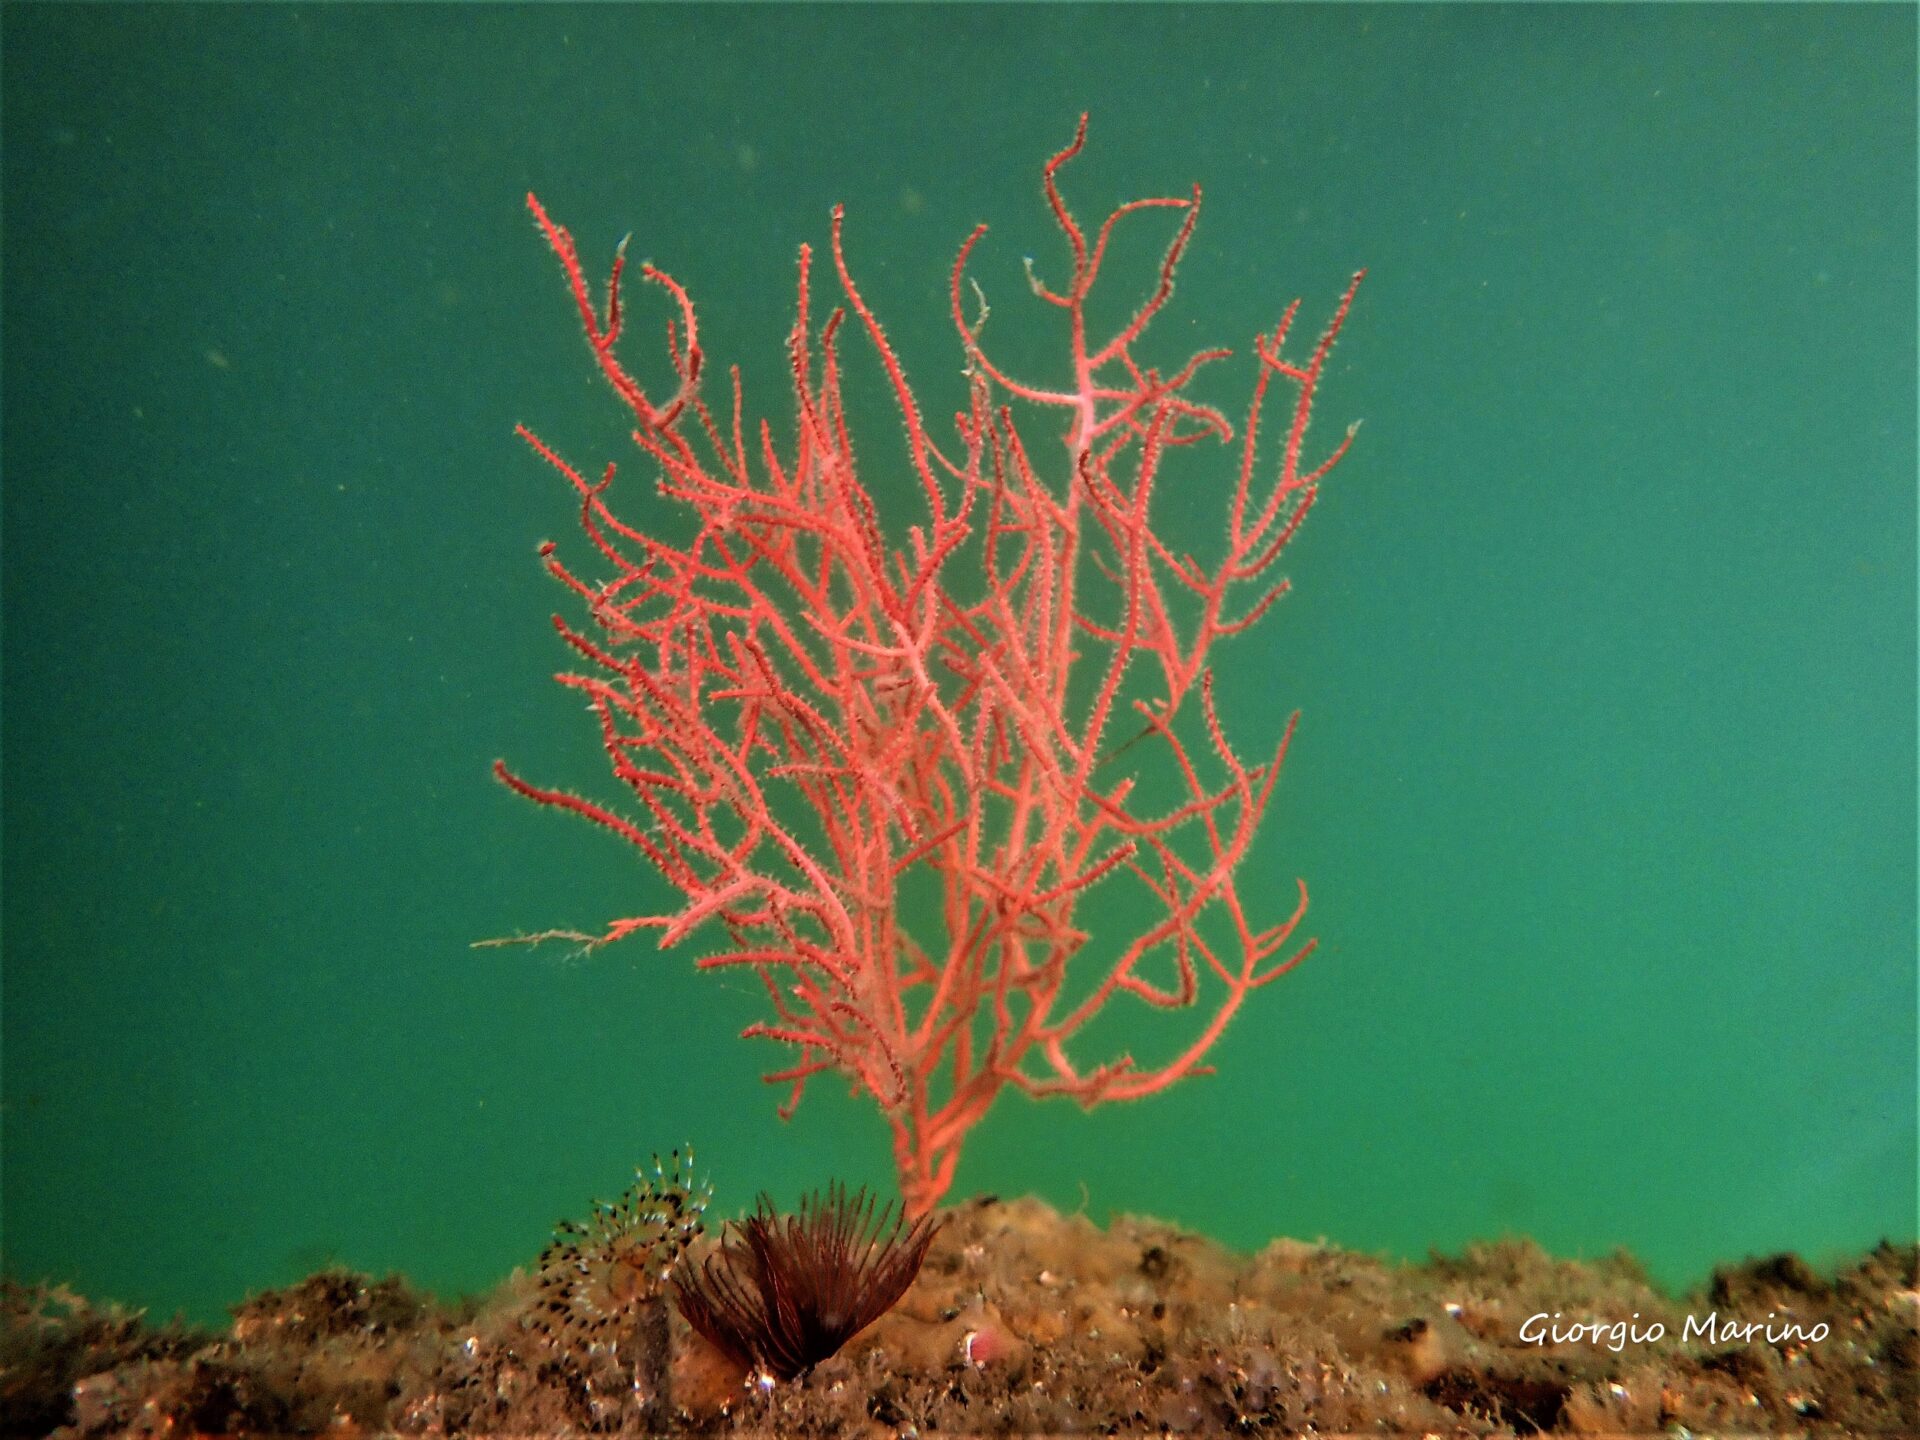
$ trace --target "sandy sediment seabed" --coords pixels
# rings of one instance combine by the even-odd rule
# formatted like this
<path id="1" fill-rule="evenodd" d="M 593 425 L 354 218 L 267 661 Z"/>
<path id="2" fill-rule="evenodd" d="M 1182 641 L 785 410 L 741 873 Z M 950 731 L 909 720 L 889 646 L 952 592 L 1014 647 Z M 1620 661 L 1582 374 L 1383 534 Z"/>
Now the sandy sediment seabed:
<path id="1" fill-rule="evenodd" d="M 223 1334 L 159 1325 L 57 1288 L 6 1286 L 0 1336 L 0 1432 L 9 1435 L 363 1434 L 472 1435 L 627 1433 L 929 1436 L 937 1434 L 1792 1435 L 1920 1436 L 1920 1311 L 1915 1247 L 1886 1244 L 1826 1274 L 1787 1254 L 1721 1267 L 1700 1293 L 1676 1299 L 1657 1291 L 1627 1256 L 1592 1262 L 1557 1261 L 1526 1241 L 1501 1241 L 1411 1266 L 1285 1239 L 1247 1257 L 1158 1222 L 1124 1217 L 1105 1229 L 1032 1200 L 979 1199 L 950 1210 L 918 1280 L 896 1308 L 805 1378 L 769 1386 L 740 1375 L 677 1319 L 620 1310 L 617 1288 L 598 1306 L 584 1289 L 557 1315 L 533 1275 L 518 1275 L 482 1301 L 434 1302 L 401 1282 L 330 1271 L 246 1302 Z"/>

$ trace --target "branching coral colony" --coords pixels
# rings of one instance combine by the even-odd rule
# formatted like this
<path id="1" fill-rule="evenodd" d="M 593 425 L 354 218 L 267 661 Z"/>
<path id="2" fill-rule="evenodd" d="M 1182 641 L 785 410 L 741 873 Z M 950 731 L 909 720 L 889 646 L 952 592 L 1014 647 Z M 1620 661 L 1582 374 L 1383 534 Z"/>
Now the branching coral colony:
<path id="1" fill-rule="evenodd" d="M 964 1138 L 1004 1089 L 1094 1104 L 1149 1096 L 1194 1073 L 1250 993 L 1289 971 L 1313 946 L 1296 940 L 1307 896 L 1271 926 L 1248 917 L 1237 875 L 1275 788 L 1294 722 L 1263 761 L 1242 761 L 1216 713 L 1209 660 L 1216 643 L 1255 624 L 1288 587 L 1273 571 L 1353 432 L 1315 462 L 1305 452 L 1310 409 L 1361 274 L 1304 356 L 1286 353 L 1299 301 L 1254 346 L 1258 367 L 1242 427 L 1187 394 L 1197 374 L 1231 352 L 1208 348 L 1164 374 L 1135 353 L 1165 305 L 1198 216 L 1202 192 L 1123 203 L 1092 233 L 1072 215 L 1057 182 L 1086 139 L 1084 116 L 1075 139 L 1044 166 L 1044 194 L 1072 255 L 1071 277 L 1057 290 L 1030 274 L 1032 292 L 1066 319 L 1064 379 L 1053 387 L 1013 377 L 982 349 L 985 300 L 966 272 L 985 225 L 963 243 L 950 275 L 950 310 L 965 354 L 968 397 L 950 449 L 929 436 L 902 363 L 853 279 L 836 208 L 829 254 L 844 301 L 815 329 L 809 247 L 800 247 L 798 309 L 788 348 L 796 417 L 786 450 L 765 421 L 749 432 L 736 367 L 729 404 L 710 406 L 693 303 L 679 282 L 648 264 L 640 274 L 667 296 L 672 393 L 656 400 L 621 360 L 623 250 L 614 257 L 603 309 L 595 306 L 572 236 L 530 195 L 532 214 L 562 266 L 600 371 L 627 409 L 661 495 L 691 508 L 690 538 L 679 544 L 621 517 L 612 504 L 614 465 L 590 480 L 524 426 L 518 433 L 573 486 L 601 575 L 590 579 L 541 546 L 548 568 L 584 605 L 593 624 L 554 623 L 586 668 L 558 679 L 587 697 L 628 809 L 534 784 L 497 763 L 497 776 L 524 797 L 591 819 L 633 845 L 682 895 L 677 908 L 613 921 L 600 935 L 546 932 L 593 945 L 651 929 L 661 946 L 722 936 L 698 967 L 752 970 L 766 986 L 774 1017 L 743 1032 L 794 1047 L 795 1060 L 766 1079 L 790 1087 L 785 1116 L 813 1075 L 836 1069 L 874 1098 L 888 1123 L 907 1212 L 924 1215 L 949 1189 Z M 917 514 L 897 519 L 855 470 L 839 340 L 849 324 L 865 333 L 898 406 Z M 1178 221 L 1151 292 L 1129 321 L 1100 338 L 1088 305 L 1121 221 L 1162 209 Z M 1175 542 L 1162 489 L 1174 451 L 1204 443 L 1227 447 L 1225 544 L 1204 560 Z M 1196 1031 L 1159 1065 L 1076 1056 L 1079 1032 L 1122 996 L 1159 1010 L 1211 1005 Z M 1101 898 L 1128 930 L 1097 949 L 1078 912 L 1094 893 L 1125 885 L 1135 898 Z M 1064 446 L 1032 449 L 1015 421 L 1057 414 Z M 1267 455 L 1257 441 L 1268 406 L 1281 410 Z"/>

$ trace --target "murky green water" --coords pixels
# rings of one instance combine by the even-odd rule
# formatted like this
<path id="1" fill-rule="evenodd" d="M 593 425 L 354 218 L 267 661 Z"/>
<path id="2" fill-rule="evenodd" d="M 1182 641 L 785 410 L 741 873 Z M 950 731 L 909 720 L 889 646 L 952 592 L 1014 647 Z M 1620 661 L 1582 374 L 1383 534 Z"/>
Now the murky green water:
<path id="1" fill-rule="evenodd" d="M 510 433 L 523 420 L 592 464 L 622 443 L 551 262 L 520 208 L 535 186 L 601 267 L 622 235 L 694 290 L 707 348 L 779 422 L 795 248 L 845 202 L 853 263 L 936 419 L 962 396 L 945 272 L 976 220 L 995 340 L 1034 374 L 1059 361 L 1024 286 L 1065 266 L 1038 196 L 1038 166 L 1090 109 L 1092 139 L 1067 188 L 1084 210 L 1202 182 L 1207 209 L 1152 359 L 1248 340 L 1297 294 L 1317 327 L 1353 268 L 1372 270 L 1326 383 L 1318 437 L 1366 424 L 1287 562 L 1295 590 L 1224 666 L 1222 704 L 1248 745 L 1303 712 L 1284 781 L 1248 871 L 1276 914 L 1305 875 L 1319 953 L 1252 1003 L 1215 1053 L 1219 1074 L 1145 1103 L 1091 1112 L 1006 1098 L 973 1137 L 956 1187 L 1158 1214 L 1249 1247 L 1278 1232 L 1405 1254 L 1520 1231 L 1565 1254 L 1630 1246 L 1673 1284 L 1741 1252 L 1796 1247 L 1817 1258 L 1915 1228 L 1915 137 L 1913 11 L 1894 7 L 627 9 L 13 7 L 5 13 L 5 1244 L 9 1270 L 196 1316 L 333 1260 L 453 1290 L 488 1286 L 648 1152 L 693 1139 L 729 1213 L 765 1186 L 785 1201 L 830 1177 L 890 1181 L 879 1120 L 829 1081 L 783 1126 L 757 1076 L 784 1056 L 732 1038 L 763 1004 L 751 980 L 703 978 L 643 940 L 586 960 L 468 947 L 470 940 L 642 911 L 663 893 L 619 843 L 515 800 L 487 776 L 498 754 L 538 778 L 610 796 L 592 728 L 546 677 L 561 664 L 535 542 L 572 534 L 571 502 Z M 1090 1035 L 1087 1057 L 1178 1048 L 1178 1018 Z M 1164 234 L 1146 220 L 1114 284 L 1144 283 Z M 893 422 L 857 412 L 883 494 Z M 1238 406 L 1245 367 L 1206 393 Z"/>

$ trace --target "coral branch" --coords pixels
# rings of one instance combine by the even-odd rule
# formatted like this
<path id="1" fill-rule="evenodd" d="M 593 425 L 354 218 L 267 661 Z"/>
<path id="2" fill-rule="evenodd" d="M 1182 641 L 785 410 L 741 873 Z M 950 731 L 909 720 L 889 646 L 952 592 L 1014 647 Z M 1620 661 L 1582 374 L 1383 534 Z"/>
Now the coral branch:
<path id="1" fill-rule="evenodd" d="M 832 212 L 830 272 L 844 302 L 815 326 L 811 251 L 803 245 L 789 359 L 794 415 L 789 446 L 763 421 L 751 446 L 737 370 L 721 413 L 708 409 L 695 305 L 677 280 L 647 264 L 639 273 L 666 302 L 664 400 L 638 381 L 617 352 L 633 320 L 622 292 L 624 241 L 597 307 L 573 238 L 529 195 L 529 211 L 559 262 L 597 368 L 628 411 L 659 495 L 686 509 L 679 531 L 634 522 L 611 465 L 593 481 L 525 427 L 519 433 L 573 491 L 595 574 L 541 553 L 592 624 L 555 623 L 583 670 L 558 677 L 588 700 L 625 801 L 601 803 L 495 770 L 522 797 L 588 819 L 627 841 L 680 893 L 677 907 L 614 921 L 596 938 L 559 930 L 536 936 L 596 944 L 652 929 L 660 945 L 706 943 L 701 969 L 749 968 L 763 980 L 774 1015 L 744 1032 L 791 1048 L 796 1058 L 765 1078 L 788 1089 L 787 1114 L 814 1076 L 833 1069 L 873 1096 L 890 1127 L 907 1212 L 924 1215 L 950 1187 L 965 1136 L 1006 1089 L 1096 1103 L 1146 1097 L 1194 1074 L 1250 993 L 1291 970 L 1313 947 L 1293 940 L 1307 902 L 1265 929 L 1247 920 L 1238 876 L 1272 796 L 1294 724 L 1264 764 L 1240 761 L 1215 708 L 1209 667 L 1216 643 L 1257 623 L 1288 590 L 1271 572 L 1354 433 L 1315 460 L 1306 449 L 1312 407 L 1362 277 L 1356 274 L 1309 354 L 1286 349 L 1299 301 L 1254 346 L 1252 393 L 1242 428 L 1187 394 L 1197 374 L 1229 354 L 1213 347 L 1159 369 L 1139 353 L 1167 304 L 1201 211 L 1201 192 L 1128 201 L 1091 229 L 1075 217 L 1059 181 L 1087 138 L 1084 116 L 1074 139 L 1044 166 L 1044 196 L 1070 252 L 1071 273 L 1052 288 L 1028 265 L 1032 293 L 1067 318 L 1066 352 L 1056 379 L 1016 379 L 983 348 L 986 295 L 967 273 L 987 229 L 967 237 L 949 275 L 949 308 L 967 362 L 968 396 L 950 450 L 933 441 L 901 358 L 853 277 L 842 210 Z M 878 494 L 858 472 L 843 389 L 845 332 L 874 357 L 897 410 L 911 494 Z M 1161 520 L 1168 458 L 1203 442 L 1227 447 L 1224 541 L 1214 556 L 1174 549 Z M 1208 1006 L 1200 1025 L 1159 1064 L 1075 1061 L 1083 1027 L 1128 997 L 1155 1011 Z M 1163 211 L 1177 212 L 1151 291 L 1118 329 L 1090 334 L 1089 305 L 1113 245 Z M 1107 913 L 1143 916 L 1125 936 L 1097 936 L 1079 910 L 1098 891 Z M 1065 442 L 1052 475 L 1021 432 L 1039 422 Z M 1263 413 L 1283 414 L 1275 457 L 1260 456 Z M 904 905 L 907 886 L 937 903 Z"/>

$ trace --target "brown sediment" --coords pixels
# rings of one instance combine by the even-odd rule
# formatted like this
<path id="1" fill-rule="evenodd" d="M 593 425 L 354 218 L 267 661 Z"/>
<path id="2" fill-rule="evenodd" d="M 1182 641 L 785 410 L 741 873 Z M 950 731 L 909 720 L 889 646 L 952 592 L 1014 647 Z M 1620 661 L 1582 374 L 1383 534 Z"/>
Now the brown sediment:
<path id="1" fill-rule="evenodd" d="M 246 1303 L 224 1335 L 160 1329 L 54 1289 L 7 1287 L 0 1344 L 0 1433 L 75 1436 L 304 1433 L 472 1435 L 614 1433 L 841 1435 L 1029 1434 L 1704 1435 L 1913 1436 L 1920 1409 L 1916 1248 L 1885 1244 L 1834 1271 L 1819 1272 L 1791 1254 L 1722 1267 L 1696 1295 L 1676 1300 L 1655 1289 L 1629 1258 L 1559 1262 L 1524 1240 L 1499 1241 L 1412 1266 L 1284 1239 L 1246 1257 L 1159 1222 L 1124 1217 L 1105 1230 L 1036 1202 L 984 1199 L 951 1209 L 918 1280 L 899 1305 L 805 1377 L 773 1384 L 743 1374 L 672 1317 L 672 1413 L 634 1403 L 634 1382 L 662 1361 L 643 1327 L 581 1347 L 532 1320 L 540 1289 L 520 1276 L 478 1305 L 442 1307 L 391 1281 L 329 1272 Z M 1557 1325 L 1563 1338 L 1524 1338 Z"/>

